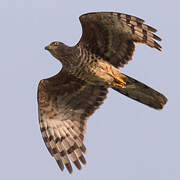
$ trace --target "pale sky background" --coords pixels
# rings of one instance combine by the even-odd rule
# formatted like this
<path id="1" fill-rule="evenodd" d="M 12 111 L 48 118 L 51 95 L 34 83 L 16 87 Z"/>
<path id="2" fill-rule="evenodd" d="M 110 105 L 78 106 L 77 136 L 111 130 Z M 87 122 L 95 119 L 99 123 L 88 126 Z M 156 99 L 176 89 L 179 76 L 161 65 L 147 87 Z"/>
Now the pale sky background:
<path id="1" fill-rule="evenodd" d="M 0 149 L 0 179 L 9 180 L 15 179 L 22 180 L 61 180 L 59 179 L 67 180 L 71 179 L 76 180 L 90 180 L 94 179 L 105 180 L 113 179 L 130 180 L 180 180 L 180 89 L 179 72 L 180 64 L 179 53 L 180 49 L 179 40 L 180 24 L 179 1 L 171 0 L 172 1 L 156 0 L 147 1 L 129 0 L 92 0 L 88 1 L 82 0 L 9 0 L 5 0 L 0 2 L 0 37 L 1 35 L 0 72 L 1 89 L 0 98 L 1 115 L 0 136 L 1 140 Z M 81 14 L 94 11 L 114 11 L 126 13 L 145 19 L 146 23 L 158 29 L 158 34 L 163 40 L 161 44 L 163 47 L 163 51 L 159 52 L 144 45 L 137 45 L 134 59 L 121 71 L 147 84 L 166 95 L 169 99 L 168 103 L 162 111 L 157 111 L 136 102 L 112 90 L 111 89 L 106 101 L 101 107 L 89 120 L 85 143 L 88 153 L 86 157 L 87 161 L 87 165 L 80 171 L 74 168 L 74 173 L 70 176 L 65 169 L 64 173 L 60 171 L 55 161 L 50 155 L 47 150 L 42 139 L 39 128 L 37 110 L 37 89 L 38 83 L 41 79 L 49 77 L 57 73 L 61 67 L 60 63 L 53 58 L 48 52 L 44 50 L 44 46 L 55 40 L 59 40 L 69 45 L 73 45 L 77 43 L 81 35 L 81 27 L 78 18 Z"/>

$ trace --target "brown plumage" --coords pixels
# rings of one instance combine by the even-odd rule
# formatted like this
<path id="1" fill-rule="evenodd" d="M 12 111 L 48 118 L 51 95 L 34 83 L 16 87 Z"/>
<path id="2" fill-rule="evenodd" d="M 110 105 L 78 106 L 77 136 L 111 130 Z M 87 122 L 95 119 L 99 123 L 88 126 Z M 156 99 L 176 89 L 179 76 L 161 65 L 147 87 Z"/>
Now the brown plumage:
<path id="1" fill-rule="evenodd" d="M 132 58 L 135 47 L 135 43 L 142 43 L 156 49 L 161 50 L 161 46 L 154 40 L 160 41 L 161 39 L 153 33 L 157 30 L 145 24 L 143 20 L 139 18 L 125 14 L 110 12 L 101 12 L 99 13 L 91 13 L 80 16 L 80 21 L 82 25 L 83 31 L 82 37 L 77 45 L 73 47 L 69 47 L 62 43 L 58 42 L 54 42 L 45 48 L 56 58 L 62 62 L 63 68 L 56 76 L 40 81 L 38 89 L 39 121 L 42 135 L 45 143 L 50 153 L 55 159 L 61 170 L 64 170 L 64 165 L 71 174 L 73 170 L 70 161 L 72 161 L 77 168 L 81 170 L 81 164 L 87 164 L 84 156 L 86 149 L 83 142 L 86 129 L 86 125 L 88 117 L 93 114 L 96 109 L 102 104 L 108 92 L 108 88 L 112 88 L 117 91 L 133 99 L 156 109 L 162 109 L 167 102 L 167 98 L 158 92 L 138 81 L 121 73 L 117 67 L 123 67 Z"/>

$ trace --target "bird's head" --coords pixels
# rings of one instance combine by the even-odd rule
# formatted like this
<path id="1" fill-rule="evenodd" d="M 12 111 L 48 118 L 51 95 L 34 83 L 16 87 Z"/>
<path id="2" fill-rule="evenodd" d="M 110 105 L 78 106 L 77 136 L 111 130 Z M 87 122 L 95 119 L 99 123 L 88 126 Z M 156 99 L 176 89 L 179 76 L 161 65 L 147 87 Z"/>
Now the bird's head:
<path id="1" fill-rule="evenodd" d="M 68 55 L 70 51 L 69 52 L 69 47 L 62 43 L 57 41 L 53 42 L 44 48 L 46 49 L 44 50 L 48 50 L 52 55 L 63 63 L 63 62 L 67 61 Z"/>

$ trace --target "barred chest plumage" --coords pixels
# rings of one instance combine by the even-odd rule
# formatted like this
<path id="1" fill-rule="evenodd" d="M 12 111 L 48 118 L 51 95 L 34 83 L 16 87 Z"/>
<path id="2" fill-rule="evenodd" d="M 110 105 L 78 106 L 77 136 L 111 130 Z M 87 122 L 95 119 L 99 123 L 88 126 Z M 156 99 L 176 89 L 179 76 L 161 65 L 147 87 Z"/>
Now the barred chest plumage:
<path id="1" fill-rule="evenodd" d="M 90 52 L 86 49 L 81 47 L 82 46 L 76 46 L 72 48 L 76 48 L 75 52 L 70 62 L 67 66 L 65 64 L 64 68 L 66 68 L 69 73 L 72 74 L 80 79 L 84 80 L 89 83 L 94 84 L 100 83 L 100 84 L 109 86 L 114 80 L 114 77 L 120 76 L 121 74 L 118 69 L 100 57 Z"/>

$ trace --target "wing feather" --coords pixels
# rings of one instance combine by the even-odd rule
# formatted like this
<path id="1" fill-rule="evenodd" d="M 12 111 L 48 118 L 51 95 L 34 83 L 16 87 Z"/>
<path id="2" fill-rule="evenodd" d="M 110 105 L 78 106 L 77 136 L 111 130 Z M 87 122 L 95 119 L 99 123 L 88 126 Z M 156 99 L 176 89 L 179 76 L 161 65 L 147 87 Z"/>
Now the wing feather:
<path id="1" fill-rule="evenodd" d="M 40 81 L 38 89 L 39 120 L 42 136 L 47 147 L 50 153 L 55 159 L 60 169 L 64 171 L 64 165 L 70 174 L 74 170 L 72 169 L 71 162 L 79 169 L 82 169 L 81 163 L 86 165 L 86 161 L 83 154 L 87 153 L 86 152 L 86 148 L 83 143 L 86 130 L 86 126 L 88 117 L 101 105 L 106 97 L 107 92 L 107 88 L 103 86 L 96 86 L 90 85 L 85 82 L 70 75 L 66 72 L 63 69 L 59 74 L 51 78 Z"/>
<path id="2" fill-rule="evenodd" d="M 82 27 L 83 33 L 78 45 L 84 48 L 86 48 L 93 53 L 101 57 L 112 64 L 117 67 L 122 67 L 129 62 L 128 61 L 132 59 L 133 53 L 135 49 L 134 43 L 142 43 L 147 45 L 158 50 L 161 50 L 161 46 L 155 41 L 161 41 L 161 38 L 154 34 L 157 30 L 149 25 L 144 24 L 144 20 L 137 17 L 125 14 L 113 12 L 99 12 L 97 13 L 90 13 L 80 16 L 80 20 Z"/>

